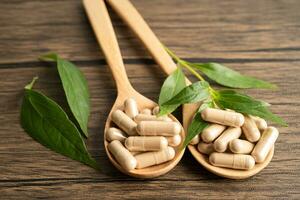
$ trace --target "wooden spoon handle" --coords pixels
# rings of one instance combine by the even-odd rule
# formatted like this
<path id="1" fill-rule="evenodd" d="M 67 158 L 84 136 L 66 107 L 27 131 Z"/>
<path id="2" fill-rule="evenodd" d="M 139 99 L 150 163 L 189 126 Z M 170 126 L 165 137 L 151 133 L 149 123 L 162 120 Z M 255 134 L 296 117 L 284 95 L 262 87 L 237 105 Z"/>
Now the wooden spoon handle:
<path id="1" fill-rule="evenodd" d="M 117 13 L 128 25 L 142 42 L 146 47 L 150 53 L 166 74 L 170 74 L 176 69 L 176 65 L 172 59 L 168 54 L 164 48 L 161 43 L 147 24 L 142 17 L 135 8 L 130 2 L 129 0 L 106 0 L 110 5 Z"/>
<path id="2" fill-rule="evenodd" d="M 118 92 L 131 89 L 132 87 L 128 79 L 122 58 L 116 37 L 106 6 L 103 0 L 82 0 L 87 14 L 99 44 L 101 47 L 106 59 L 109 66 L 111 70 L 117 86 Z"/>
<path id="3" fill-rule="evenodd" d="M 131 4 L 129 0 L 106 0 L 110 5 L 116 12 L 126 23 L 133 31 L 146 47 L 158 64 L 164 71 L 168 75 L 172 73 L 176 69 L 176 65 L 172 59 L 163 47 L 161 43 L 142 17 L 132 4 Z M 198 104 L 184 104 L 183 107 L 183 124 L 186 134 L 188 131 L 188 127 L 195 113 L 199 106 Z M 186 77 L 186 82 L 189 86 L 191 83 Z"/>

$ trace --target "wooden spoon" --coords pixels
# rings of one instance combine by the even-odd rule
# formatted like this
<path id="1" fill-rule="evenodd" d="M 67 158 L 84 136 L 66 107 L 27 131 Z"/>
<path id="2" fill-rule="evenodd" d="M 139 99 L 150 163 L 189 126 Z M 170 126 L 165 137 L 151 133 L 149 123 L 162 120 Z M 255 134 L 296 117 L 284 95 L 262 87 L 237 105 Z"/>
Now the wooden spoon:
<path id="1" fill-rule="evenodd" d="M 128 0 L 107 0 L 108 3 L 133 31 L 142 42 L 153 57 L 166 74 L 170 74 L 176 69 L 176 65 L 168 54 L 163 47 L 158 39 L 142 17 L 134 7 Z M 205 167 L 208 170 L 220 176 L 233 179 L 242 179 L 247 178 L 256 174 L 268 165 L 271 160 L 273 156 L 274 150 L 274 146 L 264 162 L 260 164 L 256 164 L 254 168 L 248 171 L 240 170 L 228 169 L 214 166 L 209 163 L 206 155 L 202 154 L 198 151 L 196 146 L 192 145 L 188 145 L 189 150 L 199 163 Z M 186 133 L 189 125 L 191 122 L 195 113 L 199 106 L 199 104 L 187 104 L 183 106 L 183 126 Z M 186 80 L 187 84 L 192 84 L 187 78 Z"/>
<path id="2" fill-rule="evenodd" d="M 145 97 L 133 89 L 127 77 L 121 54 L 113 28 L 106 6 L 103 0 L 84 0 L 83 2 L 89 19 L 94 30 L 95 34 L 105 56 L 109 66 L 111 70 L 116 83 L 118 93 L 117 98 L 111 110 L 106 122 L 105 127 L 105 133 L 108 128 L 112 126 L 111 115 L 116 109 L 122 109 L 125 100 L 130 97 L 133 97 L 137 102 L 140 111 L 141 110 L 147 108 L 154 108 L 157 104 L 151 100 Z M 104 144 L 106 152 L 110 160 L 114 166 L 124 173 L 134 177 L 143 178 L 151 178 L 156 177 L 162 175 L 166 173 L 176 166 L 182 157 L 184 153 L 184 149 L 179 148 L 175 149 L 176 153 L 175 158 L 165 163 L 142 169 L 135 169 L 129 172 L 124 170 L 117 162 L 109 151 L 107 147 L 108 143 L 106 139 L 104 133 Z M 183 129 L 180 136 L 184 139 L 185 135 Z M 174 116 L 170 115 L 173 120 L 179 122 Z"/>

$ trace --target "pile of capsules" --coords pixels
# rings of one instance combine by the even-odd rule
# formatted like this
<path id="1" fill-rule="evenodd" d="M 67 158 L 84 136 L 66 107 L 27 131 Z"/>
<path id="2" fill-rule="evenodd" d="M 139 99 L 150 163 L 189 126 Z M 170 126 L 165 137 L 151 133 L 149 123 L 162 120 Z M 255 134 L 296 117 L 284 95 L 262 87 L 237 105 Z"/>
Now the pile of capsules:
<path id="1" fill-rule="evenodd" d="M 121 110 L 116 110 L 112 113 L 111 118 L 114 123 L 118 128 L 114 127 L 107 128 L 105 139 L 109 142 L 108 149 L 113 156 L 124 170 L 129 171 L 136 169 L 140 169 L 159 164 L 172 160 L 175 156 L 175 151 L 173 147 L 179 146 L 182 140 L 180 134 L 182 131 L 182 125 L 166 116 L 157 117 L 156 115 L 159 111 L 159 106 L 155 107 L 153 110 L 145 109 L 139 113 L 138 107 L 136 102 L 133 98 L 129 98 L 124 103 L 124 112 Z"/>
<path id="2" fill-rule="evenodd" d="M 276 141 L 279 134 L 278 130 L 273 127 L 268 127 L 266 121 L 263 119 L 258 117 L 245 115 L 232 111 L 211 108 L 207 108 L 201 112 L 202 119 L 211 123 L 210 125 L 203 130 L 200 136 L 194 138 L 191 144 L 196 145 L 199 152 L 204 154 L 209 155 L 209 161 L 213 166 L 244 170 L 251 170 L 255 165 L 255 163 L 260 163 L 264 162 Z"/>

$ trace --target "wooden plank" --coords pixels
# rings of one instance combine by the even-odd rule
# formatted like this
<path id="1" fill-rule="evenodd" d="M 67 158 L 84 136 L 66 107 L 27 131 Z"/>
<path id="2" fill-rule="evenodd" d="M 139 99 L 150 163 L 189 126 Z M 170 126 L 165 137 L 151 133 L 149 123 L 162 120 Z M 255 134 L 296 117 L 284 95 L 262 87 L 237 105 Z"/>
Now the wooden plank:
<path id="1" fill-rule="evenodd" d="M 202 180 L 188 181 L 174 180 L 156 181 L 137 181 L 137 182 L 122 180 L 122 179 L 112 182 L 107 182 L 100 179 L 93 181 L 86 179 L 80 181 L 68 180 L 58 180 L 52 181 L 44 180 L 30 183 L 26 182 L 21 182 L 17 185 L 3 186 L 1 190 L 1 196 L 5 198 L 18 199 L 30 199 L 34 198 L 53 199 L 140 199 L 224 199 L 298 199 L 299 195 L 298 185 L 293 185 L 293 180 L 291 184 L 288 179 L 283 179 L 279 178 L 272 181 L 267 179 L 254 178 L 244 181 L 236 181 L 220 179 L 212 179 L 209 183 Z"/>
<path id="2" fill-rule="evenodd" d="M 55 1 L 17 0 L 2 0 L 0 4 L 0 152 L 0 189 L 1 199 L 33 199 L 37 198 L 54 199 L 94 199 L 98 198 L 111 199 L 175 199 L 233 199 L 242 198 L 299 199 L 300 195 L 300 140 L 298 136 L 300 112 L 299 108 L 300 90 L 299 58 L 300 44 L 299 34 L 300 4 L 298 0 L 280 1 L 243 1 L 191 0 L 187 1 L 177 0 L 161 1 L 131 0 L 162 41 L 179 55 L 192 61 L 203 62 L 214 61 L 224 63 L 245 74 L 251 75 L 275 83 L 281 88 L 277 91 L 259 90 L 249 90 L 248 94 L 272 103 L 272 110 L 288 122 L 289 127 L 280 127 L 280 136 L 276 145 L 274 158 L 268 167 L 254 177 L 246 180 L 236 181 L 220 178 L 208 172 L 195 161 L 189 152 L 186 152 L 181 162 L 168 174 L 153 180 L 138 180 L 121 174 L 108 161 L 103 148 L 103 128 L 106 118 L 106 114 L 110 109 L 116 96 L 116 90 L 109 71 L 96 42 L 80 1 L 76 0 Z M 91 93 L 92 112 L 89 122 L 90 137 L 87 142 L 88 148 L 102 167 L 102 171 L 98 172 L 79 163 L 52 152 L 32 140 L 22 129 L 19 124 L 19 112 L 24 86 L 37 74 L 40 78 L 35 87 L 56 100 L 67 108 L 55 66 L 36 61 L 38 56 L 49 51 L 56 51 L 64 57 L 73 60 L 82 70 L 87 77 Z M 110 9 L 130 80 L 135 88 L 149 98 L 156 100 L 165 75 L 159 71 L 150 59 L 139 42 L 114 13 Z"/>
<path id="3" fill-rule="evenodd" d="M 168 46 L 182 57 L 193 58 L 202 58 L 216 60 L 221 58 L 234 59 L 246 59 L 299 60 L 300 40 L 298 36 L 300 29 L 299 23 L 300 15 L 299 11 L 300 5 L 299 0 L 281 1 L 225 1 L 191 0 L 187 1 L 177 0 L 172 0 L 164 2 L 157 0 L 150 1 L 144 0 L 133 0 L 134 4 L 144 17 L 164 44 Z M 76 60 L 95 60 L 103 57 L 96 42 L 80 1 L 76 0 L 56 1 L 40 1 L 30 0 L 26 1 L 13 0 L 9 1 L 1 1 L 0 12 L 0 38 L 0 64 L 34 61 L 42 54 L 50 51 L 54 51 L 69 59 Z M 113 12 L 111 12 L 124 58 L 149 57 L 140 43 Z"/>
<path id="4" fill-rule="evenodd" d="M 267 168 L 253 178 L 242 181 L 233 181 L 219 178 L 203 169 L 187 151 L 178 166 L 168 174 L 151 181 L 147 181 L 142 184 L 135 179 L 121 174 L 111 165 L 106 156 L 103 147 L 103 128 L 107 114 L 117 93 L 109 71 L 104 65 L 84 62 L 80 66 L 87 78 L 91 93 L 92 112 L 89 123 L 89 129 L 90 135 L 87 144 L 92 154 L 102 167 L 103 171 L 98 172 L 70 159 L 61 156 L 48 150 L 32 140 L 22 129 L 19 124 L 19 112 L 23 86 L 30 81 L 32 77 L 38 75 L 40 78 L 35 87 L 65 105 L 65 102 L 55 67 L 44 63 L 28 68 L 13 68 L 1 69 L 0 78 L 0 105 L 6 105 L 1 107 L 0 124 L 0 158 L 1 162 L 0 171 L 0 190 L 1 194 L 9 196 L 14 199 L 25 197 L 42 197 L 63 198 L 69 195 L 71 199 L 82 198 L 84 194 L 88 197 L 96 197 L 100 194 L 118 198 L 123 187 L 129 185 L 127 189 L 130 198 L 138 197 L 140 191 L 152 198 L 158 198 L 160 194 L 168 195 L 169 198 L 177 196 L 181 198 L 193 196 L 197 198 L 202 196 L 216 198 L 224 192 L 225 198 L 231 198 L 238 194 L 242 197 L 250 197 L 254 195 L 261 197 L 292 197 L 297 194 L 299 188 L 300 140 L 298 136 L 300 111 L 295 107 L 299 107 L 300 87 L 290 87 L 294 82 L 299 82 L 298 61 L 283 70 L 284 63 L 232 63 L 233 68 L 251 75 L 259 77 L 277 84 L 281 89 L 277 91 L 257 90 L 248 92 L 254 96 L 273 103 L 272 110 L 286 120 L 290 126 L 285 128 L 279 127 L 281 133 L 276 146 L 276 151 L 273 160 Z M 164 76 L 155 65 L 129 64 L 126 68 L 132 83 L 136 89 L 152 99 L 157 99 Z M 219 192 L 214 191 L 211 187 L 220 188 Z M 268 193 L 269 190 L 274 190 L 274 193 Z M 251 187 L 251 193 L 247 192 Z M 151 192 L 155 190 L 162 192 Z"/>

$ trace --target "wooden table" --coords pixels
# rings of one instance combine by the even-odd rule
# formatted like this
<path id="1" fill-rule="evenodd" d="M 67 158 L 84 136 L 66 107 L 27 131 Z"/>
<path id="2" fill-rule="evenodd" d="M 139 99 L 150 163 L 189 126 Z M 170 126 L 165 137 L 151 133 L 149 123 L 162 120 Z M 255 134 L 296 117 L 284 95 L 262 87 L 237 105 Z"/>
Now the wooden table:
<path id="1" fill-rule="evenodd" d="M 110 109 L 116 96 L 115 86 L 83 9 L 81 2 L 77 0 L 54 1 L 16 0 L 1 0 L 0 5 L 0 193 L 1 199 L 32 199 L 36 198 L 55 199 L 171 199 L 221 199 L 245 198 L 300 199 L 300 137 L 299 133 L 300 103 L 300 36 L 300 4 L 299 0 L 277 1 L 266 0 L 258 1 L 176 0 L 134 0 L 133 2 L 162 42 L 180 56 L 190 61 L 205 62 L 212 61 L 222 63 L 242 72 L 275 83 L 281 88 L 277 91 L 261 90 L 248 90 L 249 94 L 272 103 L 272 111 L 281 116 L 288 122 L 289 127 L 284 128 L 280 127 L 280 136 L 277 143 L 273 160 L 267 168 L 254 177 L 239 181 L 220 178 L 210 173 L 198 164 L 188 151 L 176 168 L 166 175 L 152 180 L 140 180 L 123 175 L 110 164 L 103 149 L 103 128 L 107 113 Z M 38 61 L 37 57 L 50 51 L 54 51 L 77 64 L 87 77 L 91 94 L 92 111 L 89 123 L 89 137 L 87 144 L 92 154 L 102 166 L 103 172 L 98 172 L 88 167 L 52 152 L 32 140 L 22 129 L 19 124 L 19 111 L 24 86 L 37 74 L 40 78 L 35 88 L 66 105 L 58 76 L 54 66 Z M 135 88 L 150 99 L 157 100 L 159 89 L 165 77 L 150 57 L 141 44 L 115 14 L 110 10 L 130 80 Z"/>

